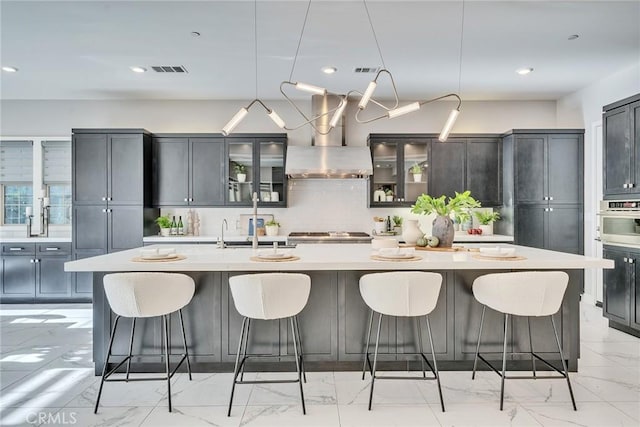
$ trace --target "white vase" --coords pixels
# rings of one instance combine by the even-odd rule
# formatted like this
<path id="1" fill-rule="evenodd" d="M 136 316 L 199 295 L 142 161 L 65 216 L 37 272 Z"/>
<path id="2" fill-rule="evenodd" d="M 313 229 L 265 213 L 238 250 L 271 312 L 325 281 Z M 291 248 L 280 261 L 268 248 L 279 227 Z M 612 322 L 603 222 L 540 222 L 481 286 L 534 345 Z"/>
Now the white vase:
<path id="1" fill-rule="evenodd" d="M 481 225 L 477 226 L 482 230 L 482 235 L 493 235 L 493 224 L 489 224 L 487 225 Z"/>
<path id="2" fill-rule="evenodd" d="M 421 182 L 422 174 L 415 174 L 414 172 L 413 177 L 414 182 Z"/>
<path id="3" fill-rule="evenodd" d="M 170 236 L 170 234 L 171 228 L 160 228 L 160 235 L 164 237 L 166 237 Z"/>
<path id="4" fill-rule="evenodd" d="M 407 220 L 403 223 L 402 232 L 402 237 L 405 243 L 411 245 L 415 245 L 417 239 L 424 236 L 424 233 L 420 229 L 418 225 L 418 220 Z"/>
<path id="5" fill-rule="evenodd" d="M 386 195 L 385 198 L 386 196 L 386 201 L 388 202 L 392 202 L 394 200 L 394 196 L 392 195 Z"/>
<path id="6" fill-rule="evenodd" d="M 265 228 L 267 237 L 268 236 L 277 236 L 279 232 L 279 226 L 277 225 L 266 225 Z"/>
<path id="7" fill-rule="evenodd" d="M 241 183 L 244 183 L 246 180 L 246 174 L 237 173 L 237 181 Z"/>

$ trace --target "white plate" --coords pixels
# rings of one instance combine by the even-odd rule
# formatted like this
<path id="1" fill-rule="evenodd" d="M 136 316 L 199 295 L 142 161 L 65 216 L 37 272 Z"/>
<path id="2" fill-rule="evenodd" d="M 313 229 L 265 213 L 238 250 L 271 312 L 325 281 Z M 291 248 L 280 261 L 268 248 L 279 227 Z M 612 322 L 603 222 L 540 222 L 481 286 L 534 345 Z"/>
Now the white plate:
<path id="1" fill-rule="evenodd" d="M 482 258 L 515 258 L 519 256 L 514 253 L 506 254 L 496 254 L 498 255 L 486 254 L 478 253 L 477 255 Z"/>
<path id="2" fill-rule="evenodd" d="M 170 259 L 178 257 L 178 255 L 174 253 L 172 254 L 161 254 L 151 255 L 141 256 L 140 258 L 144 260 L 149 260 L 166 259 Z"/>
<path id="3" fill-rule="evenodd" d="M 284 253 L 280 254 L 276 254 L 268 254 L 258 255 L 258 258 L 263 259 L 275 260 L 280 259 L 288 259 L 293 257 L 293 255 Z"/>
<path id="4" fill-rule="evenodd" d="M 480 248 L 479 252 L 482 256 L 489 257 L 504 257 L 504 258 L 517 256 L 515 254 L 515 248 Z"/>
<path id="5" fill-rule="evenodd" d="M 378 254 L 377 256 L 381 258 L 392 259 L 404 259 L 413 258 L 415 254 L 410 254 L 402 253 L 400 254 Z"/>

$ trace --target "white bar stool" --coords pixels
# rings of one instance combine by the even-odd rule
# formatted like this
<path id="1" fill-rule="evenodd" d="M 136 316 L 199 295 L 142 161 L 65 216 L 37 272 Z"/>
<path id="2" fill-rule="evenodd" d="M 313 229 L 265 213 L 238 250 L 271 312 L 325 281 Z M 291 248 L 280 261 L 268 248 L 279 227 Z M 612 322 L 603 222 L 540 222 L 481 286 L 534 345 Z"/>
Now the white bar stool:
<path id="1" fill-rule="evenodd" d="M 296 273 L 264 273 L 233 276 L 229 278 L 229 284 L 235 307 L 243 318 L 235 364 L 233 382 L 227 415 L 230 416 L 235 388 L 236 384 L 291 383 L 299 383 L 301 401 L 303 414 L 306 414 L 302 382 L 302 377 L 304 373 L 303 356 L 297 317 L 307 303 L 310 294 L 311 280 L 308 275 Z M 296 380 L 263 380 L 243 381 L 244 366 L 247 359 L 256 356 L 247 355 L 250 323 L 252 319 L 265 320 L 275 320 L 289 317 L 293 338 L 293 342 L 297 376 Z"/>
<path id="2" fill-rule="evenodd" d="M 371 410 L 375 379 L 405 379 L 436 380 L 441 403 L 442 412 L 445 411 L 430 325 L 428 316 L 436 307 L 441 287 L 442 277 L 439 273 L 425 272 L 386 272 L 369 274 L 362 276 L 359 283 L 361 294 L 366 304 L 371 308 L 371 312 L 369 321 L 362 378 L 364 379 L 366 366 L 369 365 L 371 376 L 371 385 L 368 410 Z M 420 352 L 423 376 L 419 377 L 376 376 L 376 370 L 381 324 L 383 315 L 402 317 L 412 317 L 417 321 Z M 422 335 L 420 321 L 421 316 L 425 315 L 433 361 L 433 367 L 425 355 L 422 343 Z M 369 358 L 369 350 L 374 311 L 379 313 L 373 365 L 371 365 Z M 424 368 L 425 361 L 433 373 L 433 377 L 427 377 Z"/>
<path id="3" fill-rule="evenodd" d="M 104 286 L 106 297 L 112 310 L 116 315 L 110 338 L 95 406 L 93 413 L 97 412 L 104 383 L 112 381 L 132 381 L 167 380 L 169 413 L 172 411 L 171 394 L 171 379 L 182 363 L 186 360 L 188 374 L 191 381 L 191 369 L 188 354 L 186 337 L 182 313 L 182 309 L 190 302 L 195 292 L 195 284 L 192 278 L 183 274 L 165 273 L 117 273 L 104 275 Z M 166 371 L 166 376 L 151 378 L 129 378 L 129 373 L 136 319 L 153 317 L 162 316 L 163 326 L 164 355 Z M 121 317 L 132 318 L 132 324 L 128 355 L 107 373 L 107 368 L 118 323 Z M 172 372 L 170 372 L 169 328 L 168 323 L 171 313 L 179 313 L 183 343 L 184 353 Z M 126 362 L 126 378 L 108 378 Z"/>
<path id="4" fill-rule="evenodd" d="M 545 272 L 521 272 L 488 274 L 475 279 L 473 285 L 473 294 L 476 299 L 483 307 L 473 368 L 472 378 L 474 380 L 478 358 L 484 362 L 501 377 L 500 411 L 503 409 L 505 379 L 557 379 L 566 378 L 573 409 L 577 409 L 561 345 L 553 316 L 560 309 L 568 283 L 569 277 L 565 272 L 555 271 Z M 527 317 L 529 335 L 530 353 L 532 364 L 532 376 L 524 376 L 506 377 L 506 364 L 508 321 L 510 315 Z M 501 372 L 491 365 L 479 352 L 486 307 L 504 314 L 504 334 L 502 368 Z M 530 317 L 542 317 L 549 316 L 553 329 L 562 364 L 562 371 L 552 365 L 534 352 L 531 335 Z M 561 375 L 543 376 L 536 375 L 535 362 L 536 358 Z"/>

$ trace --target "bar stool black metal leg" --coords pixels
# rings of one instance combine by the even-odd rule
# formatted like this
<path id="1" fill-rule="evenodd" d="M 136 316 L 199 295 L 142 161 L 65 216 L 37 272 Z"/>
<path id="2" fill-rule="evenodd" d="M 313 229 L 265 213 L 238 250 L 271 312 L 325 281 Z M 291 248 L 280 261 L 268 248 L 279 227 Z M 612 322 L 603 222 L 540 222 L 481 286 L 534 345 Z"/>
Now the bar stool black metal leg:
<path id="1" fill-rule="evenodd" d="M 422 331 L 419 317 L 414 317 L 415 321 L 417 325 L 417 332 L 418 336 L 419 348 L 418 352 L 420 353 L 421 369 L 422 367 L 423 378 L 426 378 L 426 374 L 424 360 L 423 355 L 424 353 L 422 335 Z"/>
<path id="2" fill-rule="evenodd" d="M 366 379 L 365 378 L 365 371 L 367 366 L 370 342 L 370 337 L 372 326 L 374 313 L 373 310 L 370 310 L 370 314 L 367 332 L 366 339 L 366 344 L 364 354 L 364 356 L 362 374 L 362 380 Z"/>
<path id="3" fill-rule="evenodd" d="M 245 329 L 247 324 L 248 318 L 244 317 L 242 323 L 237 352 L 236 357 L 232 387 L 231 391 L 227 416 L 230 417 L 235 388 L 237 379 L 239 373 L 240 357 L 243 343 L 244 339 Z"/>
<path id="4" fill-rule="evenodd" d="M 480 345 L 484 319 L 485 316 L 486 306 L 483 306 L 480 325 L 478 335 L 478 337 L 476 349 L 474 360 L 472 376 L 472 380 L 475 379 L 478 357 Z"/>
<path id="5" fill-rule="evenodd" d="M 130 365 L 132 356 L 132 352 L 135 328 L 136 318 L 132 318 L 132 324 L 130 338 L 128 357 L 126 368 L 126 382 L 128 382 L 130 370 Z"/>
<path id="6" fill-rule="evenodd" d="M 504 332 L 503 353 L 502 368 L 501 383 L 500 406 L 500 410 L 503 411 L 504 391 L 504 387 L 506 371 L 506 357 L 507 343 L 508 321 L 509 315 L 505 313 L 504 322 Z"/>
<path id="7" fill-rule="evenodd" d="M 556 341 L 558 347 L 563 368 L 564 374 L 566 378 L 572 402 L 573 409 L 577 412 L 577 408 L 569 377 L 569 375 L 565 360 L 562 349 L 554 319 L 552 314 L 550 317 L 553 328 Z"/>
<path id="8" fill-rule="evenodd" d="M 378 354 L 379 342 L 381 327 L 381 323 L 383 315 L 380 312 L 379 316 L 377 329 L 376 342 L 374 357 L 374 360 L 371 373 L 371 381 L 370 396 L 369 401 L 368 410 L 371 410 L 372 404 L 372 400 L 374 388 L 377 359 Z"/>
<path id="9" fill-rule="evenodd" d="M 307 382 L 306 375 L 306 370 L 304 364 L 304 353 L 302 341 L 300 332 L 298 319 L 296 315 L 293 318 L 295 326 L 295 335 L 297 335 L 297 339 L 300 347 L 300 361 L 303 378 L 303 379 L 305 383 Z"/>
<path id="10" fill-rule="evenodd" d="M 298 376 L 298 381 L 300 390 L 300 394 L 303 414 L 306 415 L 306 409 L 304 399 L 304 395 L 302 381 L 302 377 L 301 366 L 299 358 L 298 347 L 296 343 L 297 340 L 295 330 L 294 319 L 292 316 L 290 319 L 291 329 L 293 336 L 294 352 L 296 364 L 296 368 Z"/>
<path id="11" fill-rule="evenodd" d="M 245 336 L 244 345 L 243 356 L 242 360 L 246 360 L 249 336 L 251 323 L 251 319 L 247 317 L 247 328 Z M 241 366 L 240 378 L 240 382 L 244 380 L 244 375 L 245 365 L 244 362 Z"/>
<path id="12" fill-rule="evenodd" d="M 441 404 L 442 412 L 445 412 L 444 402 L 442 393 L 440 380 L 434 348 L 433 340 L 430 325 L 429 318 L 426 314 L 426 320 L 430 344 L 433 361 L 433 365 L 437 383 Z"/>
<path id="13" fill-rule="evenodd" d="M 188 352 L 186 336 L 184 325 L 182 310 L 181 309 L 177 312 L 179 313 L 179 318 L 181 326 L 181 329 L 183 341 L 183 346 L 186 360 L 187 368 L 189 378 L 190 382 L 192 379 L 192 375 L 190 362 Z"/>
<path id="14" fill-rule="evenodd" d="M 530 348 L 532 366 L 532 370 L 534 379 L 536 378 L 536 367 L 534 353 L 532 339 L 531 327 L 530 322 L 530 316 L 527 316 L 527 322 L 529 338 Z"/>
<path id="15" fill-rule="evenodd" d="M 118 322 L 121 316 L 116 316 L 110 338 L 106 356 L 105 357 L 100 385 L 99 388 L 94 409 L 94 414 L 96 414 L 98 409 L 99 404 L 103 387 L 105 380 L 105 376 L 107 372 L 108 361 L 110 356 Z"/>
<path id="16" fill-rule="evenodd" d="M 172 412 L 171 389 L 170 364 L 169 353 L 170 355 L 169 346 L 169 329 L 167 317 L 166 315 L 162 316 L 164 329 L 164 335 L 165 357 L 165 363 L 167 379 L 167 390 L 168 406 L 169 412 Z"/>

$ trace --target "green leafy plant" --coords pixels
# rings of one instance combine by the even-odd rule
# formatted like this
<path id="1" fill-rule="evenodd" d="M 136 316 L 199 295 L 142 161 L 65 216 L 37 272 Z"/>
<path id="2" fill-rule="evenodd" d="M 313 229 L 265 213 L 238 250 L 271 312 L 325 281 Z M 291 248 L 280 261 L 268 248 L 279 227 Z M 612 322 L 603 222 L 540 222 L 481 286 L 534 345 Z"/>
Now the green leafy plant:
<path id="1" fill-rule="evenodd" d="M 402 226 L 403 221 L 403 217 L 398 215 L 394 215 L 392 218 L 393 222 L 395 226 Z"/>
<path id="2" fill-rule="evenodd" d="M 242 164 L 238 163 L 234 163 L 234 170 L 236 174 L 245 174 L 246 172 L 246 166 Z"/>
<path id="3" fill-rule="evenodd" d="M 385 192 L 386 195 L 389 196 L 393 196 L 393 191 L 391 189 L 387 189 Z"/>
<path id="4" fill-rule="evenodd" d="M 162 228 L 171 228 L 171 225 L 172 221 L 168 213 L 167 215 L 158 217 L 155 221 L 161 229 Z"/>
<path id="5" fill-rule="evenodd" d="M 280 226 L 279 222 L 278 222 L 274 219 L 270 220 L 265 223 L 265 226 Z"/>
<path id="6" fill-rule="evenodd" d="M 420 165 L 416 163 L 410 168 L 410 173 L 415 174 L 420 174 L 422 173 L 422 169 Z"/>
<path id="7" fill-rule="evenodd" d="M 474 213 L 479 222 L 483 225 L 489 225 L 496 221 L 500 219 L 500 214 L 497 212 L 484 211 L 479 211 Z"/>
<path id="8" fill-rule="evenodd" d="M 448 202 L 445 195 L 436 198 L 424 193 L 418 197 L 415 204 L 411 206 L 411 213 L 427 215 L 433 212 L 441 216 L 448 216 L 452 213 L 459 215 L 471 208 L 480 207 L 480 203 L 471 196 L 470 191 L 466 191 L 462 193 L 456 192 L 453 198 L 449 197 Z"/>
<path id="9" fill-rule="evenodd" d="M 466 223 L 471 217 L 471 213 L 467 210 L 462 210 L 454 215 L 455 219 L 455 222 L 461 224 Z"/>

